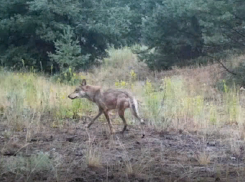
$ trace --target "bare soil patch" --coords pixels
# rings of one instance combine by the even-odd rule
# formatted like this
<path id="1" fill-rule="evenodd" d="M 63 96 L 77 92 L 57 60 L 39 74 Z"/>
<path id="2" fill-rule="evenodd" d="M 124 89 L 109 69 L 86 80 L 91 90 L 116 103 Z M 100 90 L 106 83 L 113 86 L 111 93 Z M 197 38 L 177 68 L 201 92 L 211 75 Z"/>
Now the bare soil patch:
<path id="1" fill-rule="evenodd" d="M 11 163 L 11 160 L 19 156 L 27 160 L 33 155 L 41 151 L 49 154 L 49 158 L 57 164 L 55 168 L 56 172 L 50 171 L 29 171 L 14 173 L 2 168 L 0 174 L 0 181 L 4 181 L 8 182 L 15 181 L 48 181 L 81 182 L 86 181 L 91 182 L 98 181 L 132 181 L 136 182 L 153 181 L 211 181 L 243 181 L 245 176 L 245 157 L 244 153 L 245 143 L 243 140 L 237 140 L 235 145 L 230 139 L 228 135 L 222 134 L 221 130 L 217 132 L 204 133 L 180 131 L 168 129 L 169 130 L 159 131 L 146 126 L 143 128 L 136 126 L 129 126 L 124 136 L 117 134 L 110 136 L 107 123 L 95 122 L 89 130 L 86 129 L 86 124 L 81 122 L 77 123 L 73 121 L 69 121 L 67 125 L 62 128 L 51 128 L 46 126 L 38 132 L 33 132 L 27 141 L 27 130 L 13 133 L 8 137 L 4 135 L 8 127 L 0 124 L 0 138 L 1 160 L 3 164 Z M 116 131 L 120 131 L 123 125 L 113 125 Z M 146 136 L 141 138 L 143 132 Z"/>

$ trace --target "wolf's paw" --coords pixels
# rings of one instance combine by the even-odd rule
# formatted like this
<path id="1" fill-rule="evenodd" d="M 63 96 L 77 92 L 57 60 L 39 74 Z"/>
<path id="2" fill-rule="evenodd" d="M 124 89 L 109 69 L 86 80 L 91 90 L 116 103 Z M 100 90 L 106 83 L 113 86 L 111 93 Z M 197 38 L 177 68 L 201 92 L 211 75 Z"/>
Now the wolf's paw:
<path id="1" fill-rule="evenodd" d="M 111 129 L 110 132 L 111 135 L 116 134 L 116 133 L 114 129 Z"/>
<path id="2" fill-rule="evenodd" d="M 146 125 L 146 123 L 142 118 L 140 121 L 141 126 L 142 125 Z"/>

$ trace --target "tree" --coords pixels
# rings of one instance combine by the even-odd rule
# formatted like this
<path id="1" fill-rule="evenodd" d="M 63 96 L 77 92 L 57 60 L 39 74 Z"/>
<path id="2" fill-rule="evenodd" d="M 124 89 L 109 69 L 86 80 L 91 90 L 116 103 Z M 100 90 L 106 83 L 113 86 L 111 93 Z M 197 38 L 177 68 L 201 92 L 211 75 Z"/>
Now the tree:
<path id="1" fill-rule="evenodd" d="M 198 16 L 199 22 L 202 27 L 203 36 L 205 44 L 205 52 L 219 52 L 220 50 L 224 50 L 236 48 L 240 48 L 244 46 L 245 36 L 244 24 L 245 18 L 244 7 L 245 9 L 245 2 L 241 1 L 222 0 L 218 1 L 213 0 L 211 1 L 203 1 L 199 0 L 197 7 L 195 11 Z"/>
<path id="2" fill-rule="evenodd" d="M 106 50 L 111 43 L 116 47 L 127 44 L 127 36 L 130 30 L 128 28 L 130 24 L 127 17 L 130 16 L 130 9 L 126 6 L 118 6 L 116 2 L 105 0 L 86 0 L 82 1 L 78 0 L 15 0 L 3 2 L 0 7 L 0 19 L 0 31 L 1 61 L 3 65 L 17 68 L 21 66 L 21 62 L 22 58 L 26 61 L 26 65 L 32 66 L 37 69 L 40 69 L 40 64 L 45 71 L 50 71 L 51 66 L 53 63 L 56 70 L 59 70 L 57 59 L 51 61 L 47 53 L 47 52 L 54 53 L 57 46 L 61 43 L 59 40 L 63 39 L 63 31 L 69 25 L 72 29 L 76 38 L 81 50 L 81 55 L 90 55 L 87 61 L 82 60 L 81 68 L 89 68 L 90 65 L 96 64 L 96 60 L 103 58 L 106 54 Z"/>
<path id="3" fill-rule="evenodd" d="M 76 64 L 76 69 L 80 68 L 86 69 L 93 65 L 97 64 L 99 60 L 106 56 L 106 49 L 112 45 L 116 48 L 126 45 L 141 44 L 145 45 L 149 48 L 142 51 L 138 51 L 139 57 L 147 63 L 150 68 L 155 69 L 168 69 L 175 65 L 185 65 L 190 63 L 189 59 L 194 59 L 202 56 L 206 56 L 211 53 L 222 53 L 226 50 L 238 49 L 240 50 L 244 47 L 245 37 L 245 32 L 244 25 L 245 15 L 244 10 L 245 6 L 245 2 L 241 1 L 227 0 L 143 0 L 139 1 L 119 0 L 45 0 L 13 0 L 9 1 L 3 1 L 0 5 L 0 61 L 4 66 L 18 68 L 22 67 L 22 58 L 27 66 L 31 66 L 37 69 L 41 69 L 41 65 L 44 70 L 49 71 L 52 64 L 57 72 L 61 65 L 57 58 L 48 55 L 59 55 L 58 50 L 78 51 L 83 58 L 77 59 L 78 55 L 73 52 L 71 60 Z M 66 37 L 68 41 L 71 38 L 73 42 L 64 42 L 64 31 L 69 26 L 72 31 L 72 38 Z M 72 45 L 72 49 L 71 47 L 64 45 Z"/>
<path id="4" fill-rule="evenodd" d="M 142 33 L 143 43 L 150 48 L 139 53 L 140 57 L 145 60 L 148 65 L 153 69 L 169 69 L 174 64 L 183 65 L 189 62 L 189 59 L 197 58 L 201 56 L 205 56 L 211 53 L 222 53 L 218 55 L 224 55 L 223 51 L 234 49 L 242 49 L 244 46 L 245 32 L 244 25 L 245 15 L 244 11 L 245 6 L 245 2 L 241 1 L 223 0 L 211 0 L 207 1 L 199 0 L 161 0 L 163 1 L 155 0 L 153 1 L 145 0 L 142 9 L 145 9 L 145 13 L 143 17 Z"/>
<path id="5" fill-rule="evenodd" d="M 58 64 L 61 71 L 63 72 L 67 70 L 69 68 L 85 68 L 88 64 L 89 66 L 89 54 L 85 55 L 81 55 L 81 48 L 77 39 L 74 40 L 74 33 L 70 26 L 68 26 L 64 31 L 63 35 L 60 36 L 62 37 L 54 42 L 55 46 L 55 53 L 48 53 L 49 56 L 51 60 L 52 61 Z"/>
<path id="6" fill-rule="evenodd" d="M 155 7 L 149 6 L 153 9 L 152 11 L 152 15 L 146 15 L 143 20 L 142 31 L 143 43 L 149 47 L 149 49 L 142 52 L 141 53 L 140 57 L 143 57 L 150 68 L 155 69 L 166 69 L 170 68 L 174 64 L 182 62 L 189 59 L 195 58 L 202 55 L 203 39 L 200 25 L 196 15 L 192 9 L 194 5 L 193 0 L 166 0 L 164 1 L 156 2 Z"/>

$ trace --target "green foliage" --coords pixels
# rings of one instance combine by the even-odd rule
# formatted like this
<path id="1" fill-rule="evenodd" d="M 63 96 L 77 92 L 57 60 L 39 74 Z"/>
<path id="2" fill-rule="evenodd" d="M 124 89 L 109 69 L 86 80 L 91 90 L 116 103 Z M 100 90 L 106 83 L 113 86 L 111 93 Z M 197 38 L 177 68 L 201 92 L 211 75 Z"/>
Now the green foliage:
<path id="1" fill-rule="evenodd" d="M 199 22 L 202 27 L 203 37 L 206 47 L 207 51 L 214 52 L 221 51 L 218 49 L 225 50 L 223 49 L 239 48 L 244 46 L 243 41 L 244 43 L 244 34 L 245 32 L 243 27 L 244 25 L 245 15 L 243 10 L 245 6 L 245 2 L 239 1 L 224 0 L 218 1 L 213 0 L 211 1 L 203 1 L 199 0 L 197 4 L 198 8 L 195 8 L 195 10 L 198 15 Z"/>
<path id="2" fill-rule="evenodd" d="M 241 85 L 239 86 L 244 86 L 245 84 L 245 77 L 244 73 L 245 69 L 245 61 L 243 61 L 239 63 L 238 66 L 233 69 L 232 68 L 232 72 L 236 73 L 236 75 L 229 74 L 231 73 L 226 74 L 225 79 L 226 77 L 227 83 L 230 87 L 231 86 L 234 84 Z"/>
<path id="3" fill-rule="evenodd" d="M 215 124 L 217 124 L 218 120 L 218 114 L 217 107 L 214 105 L 210 105 L 210 111 L 209 109 L 210 114 L 209 119 L 210 123 Z"/>
<path id="4" fill-rule="evenodd" d="M 107 54 L 106 50 L 111 46 L 119 47 L 124 46 L 130 46 L 134 44 L 143 44 L 148 48 L 136 50 L 141 60 L 146 62 L 151 69 L 169 69 L 176 64 L 180 66 L 195 63 L 195 61 L 188 61 L 213 53 L 220 53 L 226 50 L 236 49 L 240 49 L 244 47 L 245 35 L 244 23 L 245 17 L 244 9 L 245 5 L 244 1 L 220 0 L 211 0 L 207 1 L 199 0 L 145 0 L 141 1 L 117 0 L 113 1 L 107 0 L 55 0 L 51 1 L 47 0 L 13 0 L 0 3 L 0 65 L 16 69 L 22 68 L 21 59 L 25 60 L 25 66 L 29 68 L 33 67 L 34 70 L 42 70 L 50 72 L 62 70 L 65 67 L 71 67 L 76 70 L 89 68 L 93 65 L 98 65 L 100 60 L 104 58 Z M 204 59 L 200 62 L 200 58 L 198 63 L 206 63 Z"/>
<path id="5" fill-rule="evenodd" d="M 201 51 L 203 46 L 203 41 L 201 29 L 198 19 L 195 13 L 192 9 L 194 2 L 193 0 L 182 1 L 178 0 L 166 0 L 156 4 L 152 11 L 152 15 L 147 16 L 143 20 L 142 33 L 143 41 L 149 48 L 142 51 L 140 57 L 142 60 L 146 60 L 146 62 L 150 68 L 155 69 L 167 69 L 176 63 L 180 63 L 184 60 L 188 59 L 195 58 L 201 55 Z"/>
<path id="6" fill-rule="evenodd" d="M 77 79 L 74 79 L 74 70 L 77 69 L 84 69 L 88 67 L 89 65 L 90 60 L 89 59 L 90 55 L 88 54 L 84 56 L 81 53 L 81 48 L 77 39 L 74 40 L 74 32 L 69 25 L 64 31 L 64 33 L 60 36 L 62 37 L 54 42 L 55 48 L 56 48 L 55 53 L 48 53 L 48 55 L 50 59 L 54 64 L 57 63 L 59 67 L 60 71 L 60 73 L 55 76 L 56 79 L 60 79 L 60 81 L 69 83 L 73 84 L 76 83 Z"/>
<path id="7" fill-rule="evenodd" d="M 83 67 L 88 65 L 89 59 L 89 55 L 83 56 L 81 54 L 81 47 L 79 46 L 79 42 L 76 38 L 76 40 L 73 40 L 74 36 L 74 33 L 72 29 L 68 26 L 64 31 L 63 35 L 61 35 L 61 38 L 54 42 L 55 48 L 56 48 L 55 53 L 49 53 L 49 56 L 52 61 L 57 63 L 59 66 L 62 72 L 67 70 L 69 67 L 76 68 L 83 68 Z"/>
<path id="8" fill-rule="evenodd" d="M 239 103 L 239 95 L 237 94 L 237 90 L 235 88 L 231 88 L 227 87 L 225 80 L 223 83 L 224 89 L 224 93 L 223 97 L 226 111 L 226 113 L 228 116 L 230 122 L 233 122 L 238 120 L 240 104 Z"/>
<path id="9" fill-rule="evenodd" d="M 100 1 L 92 0 L 79 1 L 63 0 L 56 0 L 52 1 L 42 0 L 12 0 L 14 1 L 3 2 L 0 7 L 0 48 L 1 64 L 8 67 L 13 67 L 17 69 L 21 68 L 21 59 L 26 60 L 26 66 L 33 67 L 40 70 L 50 71 L 52 64 L 54 71 L 58 71 L 60 66 L 69 63 L 76 69 L 87 68 L 94 64 L 97 64 L 97 60 L 106 55 L 105 51 L 111 43 L 118 46 L 126 43 L 126 38 L 130 31 L 129 27 L 130 23 L 129 18 L 131 16 L 130 9 L 126 6 L 120 6 L 115 2 L 104 0 Z M 68 54 L 61 61 L 59 58 L 66 54 Z M 57 56 L 48 56 L 48 51 L 52 55 Z M 70 30 L 66 29 L 70 26 Z"/>
<path id="10" fill-rule="evenodd" d="M 228 49 L 240 49 L 244 47 L 244 41 L 245 33 L 244 28 L 245 13 L 241 10 L 245 7 L 245 3 L 241 1 L 222 0 L 218 1 L 214 0 L 209 1 L 197 0 L 170 0 L 156 1 L 145 1 L 144 7 L 150 11 L 147 14 L 143 19 L 142 30 L 142 36 L 144 44 L 148 46 L 148 49 L 142 51 L 138 50 L 141 60 L 144 60 L 151 69 L 168 69 L 177 64 L 181 66 L 184 65 L 189 64 L 189 59 L 193 59 L 212 53 L 222 52 Z"/>
<path id="11" fill-rule="evenodd" d="M 51 171 L 55 173 L 55 161 L 51 160 L 49 154 L 47 153 L 40 152 L 35 155 L 33 155 L 28 158 L 23 157 L 20 155 L 15 156 L 17 157 L 11 157 L 3 163 L 3 168 L 2 172 L 6 173 L 9 172 L 17 174 L 26 173 L 28 173 L 28 178 L 30 177 L 29 175 L 33 175 L 33 174 L 45 171 Z"/>
<path id="12" fill-rule="evenodd" d="M 151 82 L 148 79 L 144 88 L 145 100 L 146 105 L 148 109 L 147 113 L 146 113 L 148 118 L 151 118 L 151 122 L 155 124 L 155 125 L 162 124 L 162 121 L 164 116 L 164 112 L 162 111 L 163 107 L 164 92 L 156 92 L 153 87 Z"/>

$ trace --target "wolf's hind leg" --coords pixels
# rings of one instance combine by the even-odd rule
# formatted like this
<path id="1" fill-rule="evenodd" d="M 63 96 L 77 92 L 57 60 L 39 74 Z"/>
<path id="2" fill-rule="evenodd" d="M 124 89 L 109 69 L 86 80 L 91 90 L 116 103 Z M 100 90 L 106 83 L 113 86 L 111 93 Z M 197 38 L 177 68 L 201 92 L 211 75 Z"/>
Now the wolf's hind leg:
<path id="1" fill-rule="evenodd" d="M 124 108 L 120 109 L 119 109 L 118 113 L 124 124 L 124 127 L 122 131 L 120 132 L 123 134 L 127 128 L 127 124 L 126 120 L 124 116 L 125 110 Z"/>

